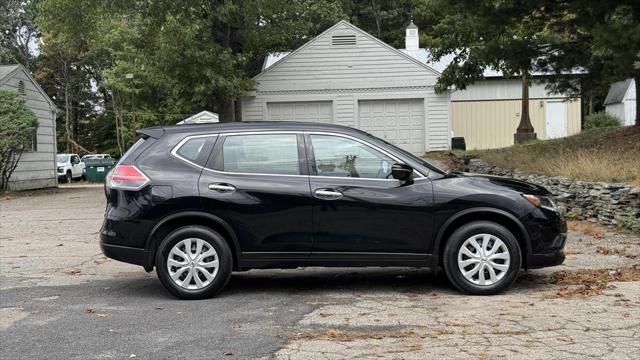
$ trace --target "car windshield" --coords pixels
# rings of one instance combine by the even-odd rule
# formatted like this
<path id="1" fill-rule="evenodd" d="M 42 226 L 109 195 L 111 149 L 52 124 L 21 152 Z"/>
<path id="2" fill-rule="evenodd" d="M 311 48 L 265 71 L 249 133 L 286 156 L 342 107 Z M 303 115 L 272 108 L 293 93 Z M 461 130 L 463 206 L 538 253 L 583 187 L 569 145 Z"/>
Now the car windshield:
<path id="1" fill-rule="evenodd" d="M 385 140 L 369 134 L 368 135 L 392 147 L 397 151 L 401 153 L 405 156 L 418 163 L 423 166 L 443 174 L 448 172 L 422 158 L 415 155 Z"/>
<path id="2" fill-rule="evenodd" d="M 56 158 L 57 162 L 60 163 L 66 163 L 68 160 L 68 155 L 57 155 Z"/>

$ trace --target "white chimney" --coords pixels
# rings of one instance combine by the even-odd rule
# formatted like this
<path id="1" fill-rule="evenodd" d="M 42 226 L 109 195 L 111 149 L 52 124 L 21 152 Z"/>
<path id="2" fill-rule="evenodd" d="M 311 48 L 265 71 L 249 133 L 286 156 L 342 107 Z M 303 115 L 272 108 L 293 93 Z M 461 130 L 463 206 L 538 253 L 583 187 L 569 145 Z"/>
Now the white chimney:
<path id="1" fill-rule="evenodd" d="M 408 50 L 419 50 L 419 44 L 418 27 L 411 21 L 409 25 L 406 28 L 405 44 L 405 48 Z"/>

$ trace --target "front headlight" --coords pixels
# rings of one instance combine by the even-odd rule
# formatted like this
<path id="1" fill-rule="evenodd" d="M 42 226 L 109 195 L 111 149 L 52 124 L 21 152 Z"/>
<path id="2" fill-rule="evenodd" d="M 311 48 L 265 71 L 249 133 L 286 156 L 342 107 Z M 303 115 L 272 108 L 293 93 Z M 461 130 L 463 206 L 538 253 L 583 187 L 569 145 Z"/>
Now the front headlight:
<path id="1" fill-rule="evenodd" d="M 557 206 L 551 198 L 546 196 L 533 195 L 529 194 L 523 194 L 523 197 L 526 199 L 535 206 L 549 210 L 558 212 L 558 210 Z"/>

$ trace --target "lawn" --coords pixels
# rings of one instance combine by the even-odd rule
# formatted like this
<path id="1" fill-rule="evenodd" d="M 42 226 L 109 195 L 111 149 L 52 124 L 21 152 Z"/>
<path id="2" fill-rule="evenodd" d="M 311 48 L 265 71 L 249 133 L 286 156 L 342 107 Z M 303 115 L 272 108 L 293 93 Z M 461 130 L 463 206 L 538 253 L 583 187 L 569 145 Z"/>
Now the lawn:
<path id="1" fill-rule="evenodd" d="M 592 181 L 621 181 L 640 186 L 640 126 L 621 128 L 610 128 L 586 130 L 577 135 L 555 140 L 540 141 L 498 149 L 468 151 L 467 154 L 481 159 L 492 165 L 511 169 L 516 168 L 525 173 L 549 175 L 554 176 L 565 176 L 574 179 Z"/>

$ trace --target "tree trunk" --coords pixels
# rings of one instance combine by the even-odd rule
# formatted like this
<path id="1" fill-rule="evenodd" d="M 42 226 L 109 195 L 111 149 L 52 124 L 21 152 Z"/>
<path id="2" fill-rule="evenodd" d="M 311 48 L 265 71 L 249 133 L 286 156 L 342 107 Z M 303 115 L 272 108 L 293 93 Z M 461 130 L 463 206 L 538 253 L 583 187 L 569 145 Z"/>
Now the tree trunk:
<path id="1" fill-rule="evenodd" d="M 521 117 L 520 122 L 514 135 L 514 141 L 516 144 L 525 142 L 536 139 L 536 134 L 530 120 L 529 109 L 529 88 L 528 73 L 525 71 L 523 71 L 522 80 L 522 100 Z"/>

